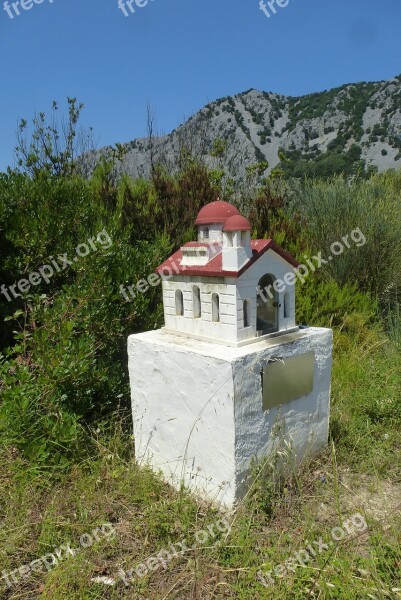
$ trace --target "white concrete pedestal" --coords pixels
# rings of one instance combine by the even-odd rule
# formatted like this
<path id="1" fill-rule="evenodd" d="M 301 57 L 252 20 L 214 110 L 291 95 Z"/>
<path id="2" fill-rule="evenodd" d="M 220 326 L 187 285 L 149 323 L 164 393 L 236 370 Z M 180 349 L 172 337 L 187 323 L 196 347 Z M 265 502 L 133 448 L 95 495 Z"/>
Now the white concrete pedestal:
<path id="1" fill-rule="evenodd" d="M 265 457 L 275 450 L 281 435 L 290 443 L 297 462 L 316 453 L 327 444 L 329 419 L 332 352 L 332 331 L 328 329 L 308 328 L 295 333 L 236 348 L 168 334 L 160 330 L 129 336 L 128 349 L 136 455 L 138 462 L 151 465 L 153 469 L 162 471 L 165 479 L 177 488 L 184 482 L 195 493 L 230 508 L 240 499 L 244 492 L 247 474 L 252 459 Z M 263 410 L 262 372 L 270 360 L 283 360 L 314 352 L 313 389 L 309 394 L 267 410 Z"/>

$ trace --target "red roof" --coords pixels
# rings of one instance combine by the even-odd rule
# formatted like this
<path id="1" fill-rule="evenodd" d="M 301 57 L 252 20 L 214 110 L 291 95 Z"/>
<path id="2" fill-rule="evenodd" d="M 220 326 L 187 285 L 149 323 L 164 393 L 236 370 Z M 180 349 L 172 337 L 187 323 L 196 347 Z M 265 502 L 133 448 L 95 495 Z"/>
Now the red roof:
<path id="1" fill-rule="evenodd" d="M 224 226 L 223 231 L 227 232 L 240 231 L 247 231 L 251 230 L 251 226 L 248 220 L 244 217 L 240 215 L 233 215 L 227 219 Z"/>
<path id="2" fill-rule="evenodd" d="M 218 200 L 208 204 L 201 209 L 195 222 L 196 225 L 205 225 L 219 223 L 225 223 L 229 217 L 240 214 L 237 208 L 231 204 L 224 201 Z"/>
<path id="3" fill-rule="evenodd" d="M 274 251 L 290 264 L 296 268 L 300 265 L 294 258 L 270 238 L 266 240 L 252 240 L 251 245 L 253 257 L 238 271 L 224 271 L 222 267 L 222 252 L 220 252 L 209 261 L 207 265 L 201 266 L 197 265 L 185 266 L 181 266 L 182 253 L 180 249 L 155 270 L 161 275 L 168 274 L 163 272 L 169 270 L 174 274 L 197 276 L 222 277 L 239 277 L 263 255 L 267 251 L 270 249 Z M 184 246 L 193 246 L 194 242 L 190 242 Z M 215 246 L 215 244 L 200 244 L 204 246 Z"/>

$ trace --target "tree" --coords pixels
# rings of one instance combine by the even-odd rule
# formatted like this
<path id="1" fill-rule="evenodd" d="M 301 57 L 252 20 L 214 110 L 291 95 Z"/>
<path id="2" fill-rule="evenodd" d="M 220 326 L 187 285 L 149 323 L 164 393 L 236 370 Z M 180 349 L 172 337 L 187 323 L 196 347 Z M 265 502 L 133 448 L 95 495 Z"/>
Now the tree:
<path id="1" fill-rule="evenodd" d="M 58 176 L 66 176 L 77 172 L 77 159 L 79 155 L 94 149 L 92 127 L 87 130 L 78 130 L 78 122 L 84 105 L 77 102 L 77 98 L 67 98 L 68 109 L 67 118 L 59 118 L 57 113 L 59 109 L 57 102 L 53 100 L 51 116 L 48 121 L 45 113 L 41 112 L 32 119 L 33 130 L 30 134 L 27 119 L 21 119 L 17 132 L 17 145 L 15 149 L 18 169 L 35 177 L 42 172 Z"/>
<path id="2" fill-rule="evenodd" d="M 150 163 L 151 173 L 153 174 L 156 166 L 155 151 L 155 116 L 154 111 L 150 103 L 147 101 L 147 121 L 148 143 L 149 153 L 150 159 Z"/>

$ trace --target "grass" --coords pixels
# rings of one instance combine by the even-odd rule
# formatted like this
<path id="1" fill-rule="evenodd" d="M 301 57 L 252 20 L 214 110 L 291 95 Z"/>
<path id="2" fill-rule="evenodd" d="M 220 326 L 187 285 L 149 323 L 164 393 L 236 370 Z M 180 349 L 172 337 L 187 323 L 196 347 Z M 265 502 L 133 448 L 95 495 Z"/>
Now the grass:
<path id="1" fill-rule="evenodd" d="M 401 383 L 401 356 L 398 347 L 376 327 L 358 319 L 357 315 L 353 314 L 347 318 L 335 337 L 332 399 L 331 434 L 336 443 L 341 461 L 358 472 L 390 477 L 400 478 L 401 446 L 398 431 L 401 415 L 400 395 Z"/>
<path id="2" fill-rule="evenodd" d="M 60 600 L 133 598 L 137 599 L 280 598 L 378 598 L 401 598 L 401 518 L 401 446 L 399 438 L 399 399 L 401 359 L 396 347 L 378 329 L 361 327 L 354 319 L 336 330 L 333 380 L 331 442 L 326 452 L 283 481 L 278 478 L 271 460 L 255 468 L 255 479 L 247 498 L 229 518 L 232 525 L 229 533 L 216 531 L 214 524 L 224 516 L 214 507 L 194 500 L 185 491 L 177 492 L 166 485 L 152 472 L 135 464 L 133 453 L 133 439 L 125 434 L 121 421 L 117 421 L 113 432 L 93 434 L 93 456 L 63 473 L 34 469 L 12 447 L 2 454 L 0 460 L 0 568 L 8 572 L 31 562 L 69 542 L 77 549 L 81 536 L 106 523 L 112 524 L 116 536 L 103 538 L 60 563 L 48 572 L 34 573 L 9 589 L 4 588 L 1 597 L 9 600 L 33 598 Z M 331 530 L 357 513 L 362 514 L 369 525 L 366 531 L 355 531 L 283 577 L 274 577 L 274 586 L 265 587 L 258 579 L 258 573 L 273 570 L 309 544 L 317 550 L 319 538 L 325 543 L 332 541 Z M 130 571 L 152 556 L 183 540 L 192 549 L 143 577 L 135 576 L 126 586 L 118 570 Z M 208 531 L 209 526 L 215 535 L 204 543 L 195 543 L 197 532 Z M 94 582 L 95 577 L 109 577 L 115 585 Z"/>

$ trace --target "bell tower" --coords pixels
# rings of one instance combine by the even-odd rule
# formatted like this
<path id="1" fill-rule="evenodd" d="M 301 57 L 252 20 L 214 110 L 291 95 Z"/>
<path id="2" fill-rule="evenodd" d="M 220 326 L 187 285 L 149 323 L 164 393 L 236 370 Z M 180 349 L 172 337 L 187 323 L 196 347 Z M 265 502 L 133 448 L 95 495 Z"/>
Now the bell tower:
<path id="1" fill-rule="evenodd" d="M 250 234 L 251 227 L 249 221 L 244 217 L 240 215 L 236 215 L 229 218 L 226 222 L 223 229 L 223 238 L 222 261 L 223 270 L 238 272 L 252 257 Z"/>

